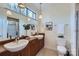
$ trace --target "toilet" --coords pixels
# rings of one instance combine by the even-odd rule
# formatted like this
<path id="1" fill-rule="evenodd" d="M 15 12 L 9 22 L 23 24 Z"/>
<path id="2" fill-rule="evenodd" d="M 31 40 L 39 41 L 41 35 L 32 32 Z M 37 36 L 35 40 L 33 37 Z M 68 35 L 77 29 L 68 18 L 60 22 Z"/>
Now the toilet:
<path id="1" fill-rule="evenodd" d="M 66 40 L 62 38 L 58 38 L 57 41 L 57 51 L 59 56 L 64 56 L 65 55 L 67 50 L 65 46 L 66 44 Z"/>

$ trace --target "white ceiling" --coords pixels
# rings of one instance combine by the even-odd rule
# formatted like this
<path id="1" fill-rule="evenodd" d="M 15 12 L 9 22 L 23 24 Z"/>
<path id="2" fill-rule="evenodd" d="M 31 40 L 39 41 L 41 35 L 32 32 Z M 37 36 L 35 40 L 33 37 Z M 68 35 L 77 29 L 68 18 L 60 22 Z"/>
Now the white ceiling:
<path id="1" fill-rule="evenodd" d="M 45 10 L 46 8 L 50 9 L 56 7 L 68 6 L 72 3 L 42 3 L 42 10 Z M 40 3 L 31 3 L 35 6 L 36 6 L 37 9 L 41 8 L 40 7 Z"/>

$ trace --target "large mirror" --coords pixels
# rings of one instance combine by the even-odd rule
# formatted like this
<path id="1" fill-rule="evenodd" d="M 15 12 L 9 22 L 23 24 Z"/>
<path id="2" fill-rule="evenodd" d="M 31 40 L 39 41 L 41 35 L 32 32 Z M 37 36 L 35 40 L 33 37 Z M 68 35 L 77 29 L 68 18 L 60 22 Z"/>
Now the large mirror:
<path id="1" fill-rule="evenodd" d="M 11 38 L 9 39 L 14 38 L 18 36 L 19 36 L 19 19 L 11 18 L 12 17 L 7 17 L 8 22 L 7 31 L 7 38 Z"/>

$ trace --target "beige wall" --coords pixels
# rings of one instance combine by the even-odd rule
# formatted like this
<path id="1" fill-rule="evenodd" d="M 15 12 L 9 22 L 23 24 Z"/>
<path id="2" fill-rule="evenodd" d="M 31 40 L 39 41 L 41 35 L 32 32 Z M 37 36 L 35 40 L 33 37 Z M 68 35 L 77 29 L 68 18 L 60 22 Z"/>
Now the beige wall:
<path id="1" fill-rule="evenodd" d="M 38 28 L 39 30 L 39 32 L 43 32 L 44 29 L 45 35 L 45 48 L 47 48 L 51 49 L 56 50 L 56 45 L 57 35 L 56 31 L 57 33 L 56 28 L 56 26 L 54 25 L 63 24 L 65 25 L 68 24 L 67 26 L 69 26 L 65 29 L 67 29 L 66 32 L 68 33 L 63 34 L 67 37 L 65 38 L 68 42 L 67 46 L 69 46 L 69 48 L 71 43 L 71 45 L 71 52 L 74 56 L 76 53 L 75 54 L 76 50 L 75 40 L 76 42 L 75 35 L 75 4 L 67 4 L 69 3 L 65 4 L 64 3 L 62 4 L 56 3 L 58 4 L 42 4 L 43 18 L 41 21 L 40 27 Z M 0 8 L 0 20 L 2 20 L 3 25 L 2 23 L 3 30 L 1 31 L 4 31 L 0 33 L 3 35 L 3 38 L 6 38 L 6 34 L 7 30 L 6 31 L 7 27 L 7 25 L 6 21 L 7 23 L 6 18 L 7 20 L 6 16 L 5 12 L 6 13 L 5 10 L 2 10 Z M 20 18 L 19 16 L 20 20 L 21 23 L 20 24 L 21 27 L 20 28 L 20 35 L 22 35 L 26 34 L 22 26 L 21 25 L 22 25 L 26 22 L 27 18 L 28 17 L 21 16 Z M 27 4 L 27 7 L 29 7 L 33 9 L 37 14 L 37 20 L 39 20 L 38 17 L 39 10 L 38 9 L 39 5 L 38 7 L 39 4 Z M 53 29 L 54 30 L 50 31 L 45 30 L 45 23 L 49 21 L 52 21 L 53 23 Z M 15 16 L 15 13 L 13 13 L 14 15 L 10 17 L 14 17 L 19 18 L 17 16 L 19 15 L 16 14 Z M 4 8 L 6 6 L 4 3 Z M 1 7 L 3 5 L 1 4 L 0 4 Z M 5 11 L 3 12 L 1 11 Z"/>
<path id="2" fill-rule="evenodd" d="M 76 16 L 75 8 L 75 4 L 72 4 L 71 9 L 71 19 L 70 17 L 71 21 L 70 23 L 71 25 L 71 51 L 72 55 L 76 55 L 76 20 L 75 16 Z"/>
<path id="3" fill-rule="evenodd" d="M 43 8 L 43 20 L 42 20 L 42 24 L 43 26 L 41 26 L 42 27 L 44 26 L 45 27 L 45 22 L 52 21 L 53 22 L 53 30 L 52 31 L 48 31 L 46 30 L 44 31 L 46 36 L 45 36 L 45 48 L 49 48 L 54 50 L 56 50 L 56 45 L 57 43 L 56 43 L 56 40 L 57 40 L 57 33 L 56 33 L 57 31 L 56 31 L 56 26 L 55 25 L 63 24 L 66 25 L 65 33 L 64 33 L 65 38 L 67 40 L 67 47 L 69 47 L 69 49 L 72 48 L 72 46 L 73 46 L 74 49 L 75 49 L 75 33 L 73 32 L 73 27 L 70 27 L 76 24 L 75 23 L 72 24 L 72 19 L 73 19 L 73 22 L 75 20 L 74 17 L 75 17 L 74 12 L 76 11 L 74 10 L 75 8 L 73 6 L 75 6 L 74 4 L 43 4 L 42 8 Z M 75 26 L 74 26 L 74 29 L 75 29 Z M 73 53 L 75 55 L 75 52 Z M 41 30 L 41 28 L 40 29 Z M 72 34 L 74 34 L 72 35 Z M 72 51 L 74 51 L 72 50 Z M 45 29 L 45 28 L 44 28 Z M 72 33 L 71 32 L 72 32 Z M 74 41 L 74 42 L 73 41 Z M 73 43 L 72 43 L 73 42 Z M 73 45 L 72 45 L 73 44 Z"/>

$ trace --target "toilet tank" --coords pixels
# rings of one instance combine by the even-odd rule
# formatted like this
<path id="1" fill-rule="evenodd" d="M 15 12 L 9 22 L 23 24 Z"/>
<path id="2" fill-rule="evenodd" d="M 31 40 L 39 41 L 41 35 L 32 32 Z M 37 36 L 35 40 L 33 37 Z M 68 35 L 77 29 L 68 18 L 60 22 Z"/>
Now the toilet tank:
<path id="1" fill-rule="evenodd" d="M 58 38 L 57 41 L 57 45 L 60 46 L 65 46 L 66 44 L 66 40 L 63 38 Z"/>

